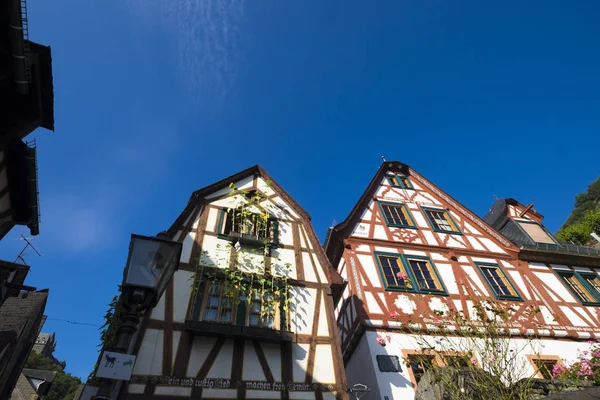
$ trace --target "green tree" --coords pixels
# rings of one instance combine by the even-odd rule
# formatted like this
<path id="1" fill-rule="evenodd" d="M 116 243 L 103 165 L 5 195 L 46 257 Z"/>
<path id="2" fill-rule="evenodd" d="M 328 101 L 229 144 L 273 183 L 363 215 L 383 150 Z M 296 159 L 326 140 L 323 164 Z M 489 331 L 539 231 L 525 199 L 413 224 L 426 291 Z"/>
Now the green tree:
<path id="1" fill-rule="evenodd" d="M 600 177 L 588 186 L 587 192 L 578 194 L 575 198 L 575 206 L 572 212 L 559 231 L 559 232 L 568 227 L 582 222 L 589 212 L 600 211 Z"/>
<path id="2" fill-rule="evenodd" d="M 78 387 L 81 383 L 81 380 L 77 377 L 72 376 L 70 373 L 65 373 L 60 366 L 55 364 L 52 360 L 36 352 L 32 351 L 25 363 L 25 368 L 30 369 L 36 369 L 50 371 L 56 371 L 57 374 L 53 381 L 49 392 L 40 398 L 43 400 L 72 400 Z"/>

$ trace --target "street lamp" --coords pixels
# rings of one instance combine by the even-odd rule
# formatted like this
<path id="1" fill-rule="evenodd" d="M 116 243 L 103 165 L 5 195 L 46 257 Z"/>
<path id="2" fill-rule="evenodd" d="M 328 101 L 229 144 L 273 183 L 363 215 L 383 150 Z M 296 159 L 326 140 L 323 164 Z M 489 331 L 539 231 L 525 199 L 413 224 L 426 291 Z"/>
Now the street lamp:
<path id="1" fill-rule="evenodd" d="M 348 390 L 349 392 L 350 393 L 354 395 L 356 399 L 360 399 L 366 394 L 371 391 L 370 390 L 367 386 L 363 384 L 358 383 L 354 385 L 353 386 L 353 387 Z"/>
<path id="2" fill-rule="evenodd" d="M 116 336 L 116 344 L 112 351 L 118 353 L 127 353 L 143 312 L 155 306 L 160 298 L 178 266 L 182 250 L 182 243 L 169 240 L 167 232 L 161 232 L 155 237 L 150 237 L 132 234 L 127 262 L 124 272 L 121 293 L 121 318 Z M 95 400 L 110 400 L 110 395 L 113 379 L 102 378 Z"/>

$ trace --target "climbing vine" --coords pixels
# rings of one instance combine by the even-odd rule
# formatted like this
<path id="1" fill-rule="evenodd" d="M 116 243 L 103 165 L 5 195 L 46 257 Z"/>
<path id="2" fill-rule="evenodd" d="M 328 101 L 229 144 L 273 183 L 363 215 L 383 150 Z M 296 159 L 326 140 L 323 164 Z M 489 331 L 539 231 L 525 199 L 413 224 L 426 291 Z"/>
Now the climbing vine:
<path id="1" fill-rule="evenodd" d="M 241 235 L 233 238 L 226 245 L 216 244 L 216 251 L 220 256 L 210 262 L 209 252 L 204 250 L 196 264 L 196 270 L 192 280 L 192 289 L 197 295 L 202 284 L 209 288 L 216 283 L 224 285 L 223 297 L 232 299 L 235 304 L 246 302 L 250 308 L 253 301 L 262 300 L 261 317 L 263 321 L 275 319 L 276 304 L 280 304 L 286 315 L 291 302 L 288 279 L 292 267 L 290 263 L 283 264 L 278 254 L 273 256 L 271 251 L 277 240 L 277 231 L 273 229 L 271 213 L 259 205 L 263 199 L 259 193 L 239 189 L 231 182 L 230 187 L 232 202 L 226 211 L 231 217 L 231 231 Z M 248 246 L 241 244 L 243 237 L 254 239 Z M 246 200 L 234 205 L 234 200 L 242 198 Z"/>
<path id="2" fill-rule="evenodd" d="M 120 284 L 117 289 L 119 294 L 114 296 L 109 304 L 104 317 L 105 322 L 100 328 L 100 343 L 97 345 L 99 353 L 105 348 L 113 347 L 116 343 L 118 329 L 122 314 L 122 308 L 120 300 L 120 296 L 122 289 Z M 94 370 L 88 377 L 87 383 L 91 385 L 97 385 L 100 379 L 95 377 L 95 372 L 98 367 L 99 361 L 98 361 L 94 366 Z M 102 356 L 100 353 L 98 357 Z"/>

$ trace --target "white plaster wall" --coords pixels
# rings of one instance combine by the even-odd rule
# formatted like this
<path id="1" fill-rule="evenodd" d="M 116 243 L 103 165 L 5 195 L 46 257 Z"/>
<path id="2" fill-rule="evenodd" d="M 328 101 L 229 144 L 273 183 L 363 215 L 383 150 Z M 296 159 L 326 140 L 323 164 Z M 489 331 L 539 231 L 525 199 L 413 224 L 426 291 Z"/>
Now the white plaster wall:
<path id="1" fill-rule="evenodd" d="M 257 180 L 257 185 L 258 189 L 268 196 L 275 194 L 274 190 L 272 188 L 269 183 L 268 183 L 261 177 L 260 176 Z"/>
<path id="2" fill-rule="evenodd" d="M 163 337 L 163 330 L 147 329 L 145 332 L 139 352 L 137 356 L 133 371 L 133 374 L 142 375 L 162 375 Z"/>
<path id="3" fill-rule="evenodd" d="M 333 361 L 333 355 L 331 347 L 329 344 L 320 344 L 316 346 L 315 355 L 315 362 L 313 370 L 313 378 L 314 382 L 325 383 L 330 383 L 335 384 L 335 375 Z"/>
<path id="4" fill-rule="evenodd" d="M 375 359 L 371 352 L 366 340 L 364 340 L 364 335 L 359 342 L 351 358 L 345 368 L 347 381 L 347 386 L 351 388 L 356 384 L 365 384 L 371 391 L 361 399 L 368 400 L 381 400 L 382 398 L 379 393 L 378 381 L 376 375 L 376 363 L 374 364 L 370 361 Z"/>
<path id="5" fill-rule="evenodd" d="M 200 265 L 209 266 L 216 266 L 220 268 L 229 268 L 230 250 L 231 242 L 213 236 L 205 235 L 203 239 L 202 248 L 203 252 L 200 257 Z"/>
<path id="6" fill-rule="evenodd" d="M 206 227 L 206 231 L 211 232 L 215 232 L 218 228 L 218 217 L 220 212 L 221 211 L 213 208 L 209 208 L 211 209 L 205 209 L 205 212 L 208 212 L 207 222 Z"/>
<path id="7" fill-rule="evenodd" d="M 314 392 L 290 392 L 289 395 L 289 399 L 298 400 L 314 400 L 315 396 Z"/>
<path id="8" fill-rule="evenodd" d="M 289 292 L 291 299 L 290 303 L 291 317 L 291 323 L 292 331 L 302 334 L 312 334 L 312 327 L 315 310 L 316 294 L 317 289 L 301 287 L 290 287 Z"/>
<path id="9" fill-rule="evenodd" d="M 246 390 L 245 398 L 248 399 L 281 399 L 281 392 L 277 391 L 259 390 Z"/>
<path id="10" fill-rule="evenodd" d="M 186 397 L 191 397 L 191 394 L 192 388 L 188 387 L 184 387 L 162 386 L 157 386 L 155 390 L 155 394 L 158 395 L 170 395 Z"/>
<path id="11" fill-rule="evenodd" d="M 571 303 L 578 303 L 574 297 L 565 285 L 556 274 L 549 270 L 546 266 L 544 272 L 540 271 L 536 271 L 535 274 L 544 284 L 553 289 L 550 293 L 554 301 L 558 300 Z M 561 298 L 557 298 L 554 294 L 555 293 Z"/>
<path id="12" fill-rule="evenodd" d="M 325 293 L 321 298 L 321 302 L 320 307 L 318 324 L 317 331 L 318 336 L 326 337 L 330 336 L 327 318 L 325 303 Z"/>
<path id="13" fill-rule="evenodd" d="M 174 322 L 183 322 L 185 321 L 187 309 L 191 293 L 191 287 L 193 280 L 194 272 L 180 270 L 175 272 L 173 280 L 174 289 L 173 294 L 173 304 L 174 302 L 173 319 Z"/>
<path id="14" fill-rule="evenodd" d="M 295 261 L 295 254 L 293 249 L 287 249 L 278 248 L 271 250 L 271 267 L 272 273 L 276 276 L 286 276 L 292 279 L 297 279 L 297 267 Z M 289 268 L 285 267 L 287 263 L 291 267 Z"/>
<path id="15" fill-rule="evenodd" d="M 309 253 L 304 251 L 300 254 L 302 255 L 302 260 L 304 272 L 304 277 L 306 281 L 311 282 L 318 282 L 317 276 Z"/>
<path id="16" fill-rule="evenodd" d="M 180 259 L 180 262 L 185 263 L 189 263 L 190 261 L 191 253 L 193 244 L 196 236 L 196 232 L 188 232 L 183 240 L 182 251 Z"/>
<path id="17" fill-rule="evenodd" d="M 310 344 L 294 343 L 292 345 L 293 376 L 294 382 L 304 382 L 306 375 L 308 360 L 308 355 Z"/>
<path id="18" fill-rule="evenodd" d="M 241 271 L 248 273 L 252 272 L 255 273 L 264 273 L 265 267 L 265 256 L 261 248 L 257 250 L 242 247 L 237 253 L 238 261 L 238 266 Z"/>
<path id="19" fill-rule="evenodd" d="M 279 243 L 281 244 L 293 246 L 294 245 L 293 236 L 293 231 L 292 226 L 289 222 L 285 221 L 281 221 L 278 223 L 279 227 Z"/>
<path id="20" fill-rule="evenodd" d="M 143 394 L 144 391 L 146 386 L 145 384 L 129 384 L 128 387 L 128 392 L 134 394 Z M 81 399 L 84 397 L 82 396 L 80 399 Z"/>
<path id="21" fill-rule="evenodd" d="M 281 347 L 279 343 L 260 342 L 260 345 L 271 370 L 275 382 L 282 382 L 281 363 Z"/>
<path id="22" fill-rule="evenodd" d="M 266 379 L 254 347 L 252 341 L 245 341 L 244 348 L 242 380 L 259 381 L 265 381 Z"/>
<path id="23" fill-rule="evenodd" d="M 191 377 L 195 377 L 202 365 L 205 361 L 210 351 L 213 347 L 217 339 L 213 337 L 195 336 L 193 341 L 190 358 L 189 362 L 186 376 Z"/>
<path id="24" fill-rule="evenodd" d="M 372 391 L 364 399 L 382 399 L 384 395 L 391 399 L 414 399 L 414 390 L 411 383 L 409 370 L 404 362 L 402 350 L 420 350 L 424 343 L 430 343 L 438 348 L 442 349 L 433 336 L 418 336 L 387 332 L 393 340 L 384 347 L 377 343 L 378 332 L 367 331 L 361 339 L 351 359 L 346 367 L 347 380 L 350 387 L 355 383 L 367 384 Z M 532 376 L 536 371 L 525 355 L 557 356 L 569 363 L 575 359 L 578 349 L 582 350 L 590 348 L 587 343 L 563 340 L 547 339 L 538 340 L 512 339 L 511 348 L 515 350 L 519 356 L 519 360 L 515 366 L 515 371 L 519 371 L 526 376 Z M 376 359 L 377 354 L 398 356 L 401 361 L 402 373 L 379 372 Z M 461 349 L 470 347 L 466 341 L 459 345 L 461 338 L 451 337 L 447 339 L 451 344 L 445 349 Z M 374 395 L 373 388 L 377 388 L 380 392 Z"/>
<path id="25" fill-rule="evenodd" d="M 151 310 L 151 318 L 153 319 L 160 320 L 164 320 L 165 316 L 165 295 L 163 292 L 163 294 L 159 299 L 156 306 Z"/>
<path id="26" fill-rule="evenodd" d="M 203 389 L 202 393 L 202 397 L 209 398 L 229 399 L 233 399 L 237 398 L 237 390 L 235 389 Z"/>
<path id="27" fill-rule="evenodd" d="M 208 373 L 206 377 L 210 379 L 216 379 L 220 378 L 224 379 L 228 379 L 231 377 L 231 373 L 233 358 L 233 339 L 226 339 L 218 355 Z"/>
<path id="28" fill-rule="evenodd" d="M 382 287 L 380 274 L 374 260 L 374 255 L 369 255 L 357 254 L 358 261 L 363 267 L 369 281 L 374 287 L 378 288 Z"/>

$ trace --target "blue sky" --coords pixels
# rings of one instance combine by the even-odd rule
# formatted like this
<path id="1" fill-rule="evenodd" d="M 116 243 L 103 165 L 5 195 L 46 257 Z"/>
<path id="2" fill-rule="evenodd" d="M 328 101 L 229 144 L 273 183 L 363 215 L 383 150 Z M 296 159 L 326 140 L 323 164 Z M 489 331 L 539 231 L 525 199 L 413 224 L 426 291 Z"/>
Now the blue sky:
<path id="1" fill-rule="evenodd" d="M 25 254 L 32 267 L 27 284 L 51 289 L 46 314 L 51 318 L 99 324 L 121 278 L 131 233 L 154 234 L 169 227 L 184 207 L 192 191 L 259 162 L 310 213 L 321 241 L 333 220 L 343 220 L 380 165 L 381 156 L 407 163 L 481 216 L 488 210 L 496 195 L 535 203 L 550 230 L 555 231 L 571 212 L 574 197 L 598 176 L 597 151 L 600 144 L 600 103 L 599 4 L 587 1 L 419 1 L 139 0 L 65 0 L 53 3 L 28 0 L 31 39 L 53 47 L 56 132 L 37 130 L 42 232 L 33 241 L 44 257 Z M 67 371 L 85 378 L 94 365 L 99 338 L 98 329 L 49 319 L 43 331 L 57 331 L 57 358 L 67 360 Z M 0 244 L 0 257 L 13 260 L 24 242 L 15 240 L 22 230 L 17 226 Z"/>

